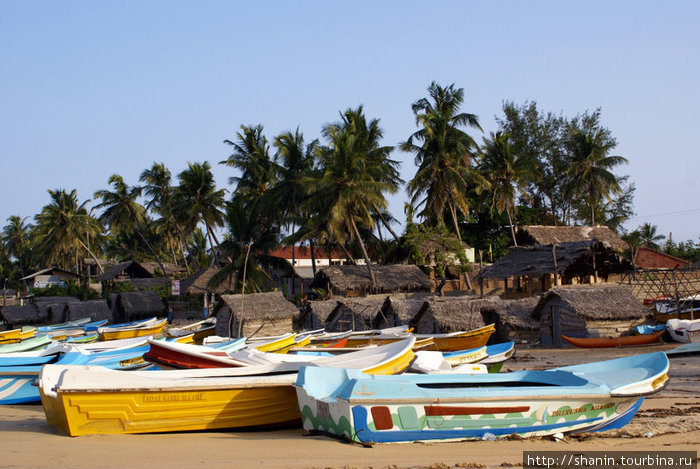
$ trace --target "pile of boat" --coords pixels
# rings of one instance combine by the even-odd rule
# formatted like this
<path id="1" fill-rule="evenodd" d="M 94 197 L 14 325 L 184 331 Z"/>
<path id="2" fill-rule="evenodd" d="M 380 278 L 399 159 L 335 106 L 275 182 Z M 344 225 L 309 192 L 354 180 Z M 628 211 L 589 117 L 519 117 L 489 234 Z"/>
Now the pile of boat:
<path id="1" fill-rule="evenodd" d="M 213 335 L 214 318 L 159 334 L 148 333 L 161 324 L 156 320 L 109 326 L 91 324 L 99 338 L 89 344 L 55 340 L 34 351 L 0 352 L 0 404 L 42 402 L 48 423 L 70 436 L 111 433 L 138 433 L 295 426 L 363 443 L 468 439 L 516 434 L 527 437 L 569 432 L 600 431 L 621 427 L 633 417 L 645 395 L 660 391 L 667 384 L 669 363 L 664 353 L 646 354 L 620 359 L 540 371 L 500 372 L 503 363 L 515 353 L 513 342 L 486 345 L 495 330 L 493 324 L 475 330 L 433 335 L 413 334 L 404 327 L 358 332 L 330 333 L 320 330 L 269 337 L 227 338 Z M 78 327 L 65 324 L 53 329 Z"/>

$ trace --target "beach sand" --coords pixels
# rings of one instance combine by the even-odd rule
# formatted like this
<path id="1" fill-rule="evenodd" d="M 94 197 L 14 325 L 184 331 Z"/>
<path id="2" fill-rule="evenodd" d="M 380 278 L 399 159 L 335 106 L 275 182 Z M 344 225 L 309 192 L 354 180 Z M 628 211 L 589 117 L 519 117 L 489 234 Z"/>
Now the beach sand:
<path id="1" fill-rule="evenodd" d="M 62 435 L 47 425 L 41 405 L 9 406 L 0 407 L 0 468 L 151 468 L 160 469 L 199 466 L 206 468 L 392 468 L 509 467 L 522 465 L 522 451 L 697 451 L 700 446 L 700 354 L 671 358 L 671 380 L 666 389 L 646 399 L 640 411 L 628 425 L 617 431 L 566 437 L 558 441 L 550 438 L 442 443 L 384 444 L 368 448 L 319 435 L 307 436 L 302 429 L 238 432 L 203 432 L 137 435 L 90 435 L 73 438 Z M 504 371 L 523 369 L 541 369 L 612 358 L 633 354 L 669 350 L 679 344 L 666 344 L 654 346 L 610 349 L 527 349 L 519 346 L 515 357 L 506 363 Z"/>

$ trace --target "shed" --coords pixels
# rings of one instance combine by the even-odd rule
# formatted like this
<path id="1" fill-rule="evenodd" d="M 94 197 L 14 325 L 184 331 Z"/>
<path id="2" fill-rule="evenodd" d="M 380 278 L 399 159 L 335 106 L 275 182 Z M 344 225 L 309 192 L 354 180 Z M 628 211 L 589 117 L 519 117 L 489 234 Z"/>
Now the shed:
<path id="1" fill-rule="evenodd" d="M 387 297 L 386 295 L 372 295 L 374 296 L 359 298 L 343 298 L 338 300 L 336 306 L 326 320 L 325 325 L 325 330 L 331 332 L 360 331 L 373 329 L 373 323 L 377 317 L 382 316 L 382 308 Z"/>
<path id="2" fill-rule="evenodd" d="M 111 320 L 112 318 L 112 313 L 105 298 L 74 303 L 68 303 L 66 308 L 65 321 L 71 321 L 85 318 L 89 318 L 93 321 L 106 319 Z"/>
<path id="3" fill-rule="evenodd" d="M 470 330 L 487 325 L 480 312 L 485 302 L 496 301 L 491 297 L 484 297 L 472 295 L 465 296 L 433 297 L 424 302 L 417 314 L 413 317 L 409 324 L 413 329 L 414 333 L 425 334 L 445 333 Z"/>
<path id="4" fill-rule="evenodd" d="M 155 276 L 152 273 L 137 262 L 130 260 L 116 264 L 107 269 L 95 279 L 98 281 L 103 282 L 108 282 L 113 281 L 118 278 L 151 278 Z"/>
<path id="5" fill-rule="evenodd" d="M 377 287 L 372 287 L 367 267 L 363 265 L 343 265 L 341 266 L 329 266 L 319 269 L 310 288 L 324 289 L 337 295 L 354 296 L 364 295 L 369 292 L 381 293 L 426 291 L 430 291 L 432 285 L 428 276 L 415 265 L 372 265 Z"/>
<path id="6" fill-rule="evenodd" d="M 426 301 L 431 296 L 425 296 L 417 298 L 399 298 L 395 296 L 389 296 L 385 300 L 381 310 L 382 314 L 377 316 L 373 322 L 373 328 L 377 329 L 381 329 L 389 327 L 402 326 L 408 326 L 409 322 L 413 319 Z"/>
<path id="7" fill-rule="evenodd" d="M 605 279 L 611 274 L 630 271 L 632 267 L 629 261 L 623 258 L 619 252 L 597 241 L 579 241 L 511 248 L 506 255 L 491 265 L 483 268 L 479 274 L 479 279 L 491 278 L 504 279 L 506 287 L 505 296 L 531 296 L 538 295 L 552 287 L 562 284 L 593 282 L 600 278 Z M 509 286 L 508 279 L 513 279 Z"/>
<path id="8" fill-rule="evenodd" d="M 214 312 L 217 319 L 216 334 L 220 336 L 229 337 L 239 336 L 238 331 L 241 331 L 240 336 L 251 337 L 255 335 L 259 336 L 278 335 L 287 332 L 291 332 L 299 314 L 297 307 L 286 299 L 280 291 L 262 293 L 226 295 L 220 295 L 221 303 Z"/>
<path id="9" fill-rule="evenodd" d="M 222 281 L 213 287 L 209 285 L 212 278 L 220 269 L 214 266 L 210 266 L 199 270 L 181 282 L 181 295 L 190 296 L 203 295 L 209 293 L 223 294 L 231 291 L 234 284 L 234 280 L 233 276 L 228 276 Z"/>
<path id="10" fill-rule="evenodd" d="M 519 246 L 540 245 L 549 245 L 562 243 L 586 241 L 596 241 L 618 252 L 623 252 L 629 248 L 628 244 L 621 239 L 613 230 L 606 226 L 555 226 L 533 225 L 518 226 L 516 234 L 516 239 Z"/>
<path id="11" fill-rule="evenodd" d="M 186 269 L 175 264 L 164 262 L 160 264 L 156 262 L 139 262 L 140 266 L 146 270 L 154 277 L 163 277 L 165 274 L 169 277 L 186 272 Z"/>
<path id="12" fill-rule="evenodd" d="M 299 315 L 295 323 L 294 330 L 314 330 L 324 328 L 326 321 L 336 307 L 338 303 L 336 300 L 314 300 L 310 301 L 306 301 L 300 310 Z"/>
<path id="13" fill-rule="evenodd" d="M 539 342 L 540 338 L 540 324 L 539 319 L 532 318 L 532 312 L 539 300 L 539 297 L 534 297 L 515 299 L 502 299 L 495 297 L 497 299 L 482 306 L 481 313 L 486 323 L 494 323 L 496 330 L 493 337 L 500 342 L 511 341 L 518 343 L 523 343 L 534 344 Z"/>
<path id="14" fill-rule="evenodd" d="M 542 346 L 563 345 L 560 335 L 582 338 L 589 337 L 615 337 L 623 335 L 632 335 L 634 326 L 651 322 L 651 312 L 636 299 L 631 288 L 625 285 L 600 284 L 585 286 L 570 286 L 553 289 L 542 295 L 532 313 L 533 317 L 540 320 L 540 340 Z"/>
<path id="15" fill-rule="evenodd" d="M 130 321 L 144 319 L 155 316 L 164 316 L 165 305 L 158 293 L 152 290 L 147 290 L 138 292 L 125 292 L 119 293 L 112 308 L 115 321 L 120 322 Z"/>
<path id="16" fill-rule="evenodd" d="M 20 280 L 25 281 L 29 289 L 36 288 L 46 288 L 52 286 L 66 287 L 68 282 L 80 278 L 79 274 L 56 267 L 49 267 L 35 272 L 20 279 Z"/>
<path id="17" fill-rule="evenodd" d="M 10 329 L 16 328 L 25 325 L 32 325 L 43 324 L 48 321 L 48 310 L 41 310 L 31 303 L 27 305 L 4 306 L 0 311 L 0 316 L 8 325 Z"/>
<path id="18" fill-rule="evenodd" d="M 31 298 L 31 301 L 41 312 L 47 316 L 47 321 L 51 323 L 60 323 L 65 321 L 67 304 L 78 303 L 82 301 L 75 297 L 63 296 L 39 296 Z"/>

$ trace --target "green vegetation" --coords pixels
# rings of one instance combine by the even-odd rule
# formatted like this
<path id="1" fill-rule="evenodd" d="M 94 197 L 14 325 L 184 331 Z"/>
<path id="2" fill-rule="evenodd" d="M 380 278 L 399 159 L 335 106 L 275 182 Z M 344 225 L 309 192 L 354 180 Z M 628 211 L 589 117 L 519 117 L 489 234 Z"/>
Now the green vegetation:
<path id="1" fill-rule="evenodd" d="M 483 261 L 496 260 L 515 242 L 516 224 L 604 224 L 621 233 L 632 247 L 648 246 L 691 261 L 699 260 L 700 247 L 692 241 L 676 242 L 656 232 L 657 228 L 647 222 L 629 234 L 620 227 L 633 213 L 634 184 L 620 170 L 629 160 L 613 154 L 618 142 L 603 124 L 600 108 L 569 117 L 540 110 L 535 102 L 520 104 L 504 102 L 496 131 L 484 136 L 477 115 L 465 111 L 465 91 L 453 84 L 445 86 L 432 82 L 424 96 L 405 108 L 415 117 L 416 129 L 406 129 L 407 139 L 397 147 L 413 157 L 417 170 L 406 183 L 400 178 L 400 160 L 393 146 L 385 144 L 380 119 L 366 116 L 362 105 L 339 113 L 339 121 L 325 125 L 319 138 L 307 139 L 298 128 L 267 139 L 263 125 L 241 126 L 233 139 L 223 141 L 232 151 L 220 164 L 231 168 L 230 191 L 216 186 L 209 162 L 191 162 L 175 177 L 163 163 L 154 162 L 140 173 L 138 184 L 132 186 L 115 173 L 91 200 L 80 201 L 75 190 L 49 189 L 49 201 L 34 218 L 12 215 L 1 230 L 0 275 L 9 287 L 23 289 L 22 276 L 53 264 L 84 276 L 86 259 L 156 261 L 164 274 L 166 262 L 181 265 L 190 273 L 216 262 L 223 267 L 213 283 L 228 278 L 236 291 L 261 291 L 271 288 L 270 272 L 289 273 L 292 266 L 268 254 L 282 245 L 296 250 L 301 244 L 310 247 L 315 270 L 315 246 L 328 253 L 340 250 L 351 262 L 362 258 L 374 282 L 372 263 L 405 262 L 436 265 L 437 274 L 468 269 L 462 242 L 472 246 Z M 396 233 L 386 197 L 403 189 L 410 195 L 405 232 Z M 128 288 L 118 282 L 113 289 Z M 72 292 L 86 297 L 92 292 Z"/>

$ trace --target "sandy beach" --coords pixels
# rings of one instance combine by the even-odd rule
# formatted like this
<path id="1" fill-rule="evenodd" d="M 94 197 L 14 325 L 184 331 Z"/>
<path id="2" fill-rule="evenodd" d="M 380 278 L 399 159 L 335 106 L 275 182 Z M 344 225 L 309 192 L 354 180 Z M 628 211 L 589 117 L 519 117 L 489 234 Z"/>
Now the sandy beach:
<path id="1" fill-rule="evenodd" d="M 671 380 L 666 389 L 646 399 L 640 411 L 625 428 L 611 432 L 566 437 L 562 440 L 544 439 L 477 441 L 425 444 L 383 444 L 369 448 L 318 435 L 309 436 L 300 428 L 271 431 L 229 432 L 207 432 L 139 435 L 90 435 L 73 438 L 62 435 L 47 425 L 41 405 L 7 406 L 0 407 L 0 440 L 4 449 L 0 468 L 173 468 L 200 465 L 207 468 L 258 467 L 291 468 L 400 468 L 501 467 L 522 466 L 522 451 L 670 451 L 697 451 L 700 446 L 700 355 L 671 358 Z M 562 349 L 518 348 L 516 356 L 507 362 L 504 371 L 523 369 L 541 369 L 618 357 L 632 354 L 669 350 L 679 344 L 665 344 L 653 346 L 611 349 Z"/>

